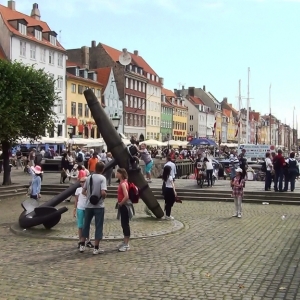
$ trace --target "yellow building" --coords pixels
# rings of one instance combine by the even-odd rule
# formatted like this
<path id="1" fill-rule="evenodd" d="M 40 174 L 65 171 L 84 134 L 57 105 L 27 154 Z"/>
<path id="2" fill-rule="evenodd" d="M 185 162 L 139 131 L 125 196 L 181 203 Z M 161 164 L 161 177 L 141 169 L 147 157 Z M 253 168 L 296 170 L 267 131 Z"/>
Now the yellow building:
<path id="1" fill-rule="evenodd" d="M 234 118 L 232 112 L 232 110 L 227 109 L 223 109 L 223 114 L 226 116 L 227 120 L 227 142 L 234 142 L 237 140 L 235 136 L 237 127 L 236 126 Z"/>
<path id="2" fill-rule="evenodd" d="M 222 113 L 221 111 L 217 111 L 215 115 L 216 121 L 216 126 L 214 136 L 217 143 L 219 143 L 219 140 L 221 140 L 222 132 Z"/>
<path id="3" fill-rule="evenodd" d="M 188 110 L 184 103 L 184 100 L 181 98 L 174 98 L 172 99 L 173 111 L 173 139 L 176 140 L 186 141 L 187 139 L 187 124 Z"/>
<path id="4" fill-rule="evenodd" d="M 99 138 L 100 136 L 98 130 L 85 99 L 83 92 L 88 88 L 93 90 L 95 94 L 98 98 L 101 103 L 102 101 L 102 91 L 103 85 L 98 80 L 96 72 L 81 67 L 74 63 L 67 61 L 67 82 L 66 80 L 67 88 L 67 119 L 66 117 L 67 132 L 73 131 L 73 137 L 92 138 Z"/>

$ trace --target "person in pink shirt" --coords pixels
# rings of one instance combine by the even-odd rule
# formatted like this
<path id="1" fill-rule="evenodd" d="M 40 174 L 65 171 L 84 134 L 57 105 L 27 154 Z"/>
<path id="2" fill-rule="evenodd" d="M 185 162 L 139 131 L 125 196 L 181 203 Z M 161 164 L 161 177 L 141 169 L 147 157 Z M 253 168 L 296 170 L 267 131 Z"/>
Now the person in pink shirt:
<path id="1" fill-rule="evenodd" d="M 86 177 L 86 173 L 82 166 L 83 165 L 78 165 L 78 172 L 79 170 L 78 174 L 78 178 L 77 176 L 78 181 L 80 181 L 80 179 Z"/>

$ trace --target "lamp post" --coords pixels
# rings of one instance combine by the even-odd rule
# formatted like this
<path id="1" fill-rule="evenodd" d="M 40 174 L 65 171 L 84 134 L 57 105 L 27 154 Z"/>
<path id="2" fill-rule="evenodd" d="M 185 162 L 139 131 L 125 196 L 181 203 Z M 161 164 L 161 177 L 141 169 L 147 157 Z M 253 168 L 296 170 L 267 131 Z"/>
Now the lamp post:
<path id="1" fill-rule="evenodd" d="M 116 130 L 117 132 L 120 124 L 121 117 L 120 119 L 120 117 L 116 112 L 115 114 L 111 119 L 113 125 Z"/>
<path id="2" fill-rule="evenodd" d="M 68 151 L 70 151 L 72 146 L 74 143 L 73 138 L 72 140 L 73 136 L 73 126 L 69 126 L 68 129 L 69 138 L 68 143 Z"/>

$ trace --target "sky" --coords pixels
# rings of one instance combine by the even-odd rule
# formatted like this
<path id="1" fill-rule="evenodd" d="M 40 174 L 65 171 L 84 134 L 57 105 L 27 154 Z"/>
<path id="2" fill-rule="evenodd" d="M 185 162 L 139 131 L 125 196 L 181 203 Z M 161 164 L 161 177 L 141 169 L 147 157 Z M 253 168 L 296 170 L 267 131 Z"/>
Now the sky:
<path id="1" fill-rule="evenodd" d="M 120 50 L 126 48 L 131 52 L 138 50 L 140 54 L 164 81 L 164 87 L 170 89 L 185 87 L 205 87 L 220 101 L 226 97 L 238 109 L 238 84 L 241 79 L 242 107 L 246 106 L 248 71 L 250 67 L 250 107 L 264 114 L 270 111 L 269 91 L 271 86 L 271 105 L 272 113 L 283 122 L 293 125 L 293 110 L 296 120 L 300 119 L 300 83 L 300 42 L 299 38 L 300 18 L 300 0 L 50 0 L 37 0 L 43 21 L 46 21 L 53 30 L 60 34 L 62 45 L 67 49 L 89 46 L 92 40 L 103 43 Z M 30 14 L 34 0 L 16 0 L 16 9 L 24 13 Z M 7 0 L 0 0 L 0 4 L 7 5 Z"/>

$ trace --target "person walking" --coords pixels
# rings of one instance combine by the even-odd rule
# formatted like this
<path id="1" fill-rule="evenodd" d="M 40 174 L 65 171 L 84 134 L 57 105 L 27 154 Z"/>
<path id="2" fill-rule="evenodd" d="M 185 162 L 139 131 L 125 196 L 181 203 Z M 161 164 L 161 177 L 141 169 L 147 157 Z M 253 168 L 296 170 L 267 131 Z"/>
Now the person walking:
<path id="1" fill-rule="evenodd" d="M 206 156 L 203 160 L 203 161 L 205 165 L 206 172 L 206 176 L 208 187 L 213 186 L 213 166 L 211 160 L 209 160 Z"/>
<path id="2" fill-rule="evenodd" d="M 125 169 L 121 168 L 119 168 L 116 173 L 116 176 L 120 181 L 118 188 L 117 194 L 118 206 L 118 210 L 117 219 L 121 219 L 121 226 L 123 230 L 124 240 L 122 244 L 118 247 L 118 251 L 121 252 L 125 252 L 129 250 L 130 250 L 129 242 L 130 236 L 130 227 L 129 223 L 134 213 L 133 212 L 133 205 L 129 198 L 129 193 L 128 195 L 129 188 L 128 181 L 127 183 L 128 175 Z"/>
<path id="3" fill-rule="evenodd" d="M 111 169 L 105 171 L 105 175 L 107 182 L 107 186 L 111 186 L 111 184 L 112 174 L 114 169 L 113 168 L 109 168 Z M 112 159 L 112 155 L 109 151 L 106 155 L 106 162 L 105 164 L 109 163 Z"/>
<path id="4" fill-rule="evenodd" d="M 270 156 L 271 156 L 269 151 L 268 153 L 267 151 L 265 161 L 266 170 L 265 183 L 265 191 L 270 191 L 271 184 L 272 180 L 272 175 L 273 165 Z"/>
<path id="5" fill-rule="evenodd" d="M 286 163 L 284 158 L 282 154 L 282 150 L 280 149 L 279 148 L 277 155 L 274 157 L 273 162 L 273 167 L 275 171 L 275 175 L 274 188 L 275 192 L 283 192 L 283 168 L 285 167 Z"/>
<path id="6" fill-rule="evenodd" d="M 236 177 L 232 180 L 232 196 L 234 199 L 235 209 L 236 211 L 233 217 L 236 217 L 241 218 L 242 216 L 242 201 L 244 193 L 243 191 L 244 187 L 244 180 L 242 177 L 243 170 L 240 168 L 239 168 L 235 170 Z"/>
<path id="7" fill-rule="evenodd" d="M 295 153 L 291 151 L 290 156 L 286 161 L 287 165 L 287 169 L 288 177 L 289 178 L 285 179 L 285 184 L 284 191 L 287 191 L 288 189 L 288 181 L 290 181 L 291 192 L 293 192 L 295 188 L 295 181 L 297 176 L 298 178 L 299 174 L 299 167 L 298 163 L 295 158 Z"/>
<path id="8" fill-rule="evenodd" d="M 91 174 L 93 174 L 95 171 L 96 164 L 99 162 L 98 157 L 96 152 L 93 152 L 92 156 L 88 161 L 88 169 Z"/>
<path id="9" fill-rule="evenodd" d="M 69 163 L 67 155 L 67 153 L 63 153 L 61 161 L 61 173 L 60 184 L 64 184 L 67 177 L 68 177 L 69 169 Z"/>
<path id="10" fill-rule="evenodd" d="M 102 174 L 105 166 L 102 162 L 98 162 L 95 169 L 95 173 L 88 177 L 84 185 L 82 192 L 87 198 L 87 204 L 85 210 L 85 214 L 84 223 L 80 245 L 79 251 L 82 253 L 85 251 L 85 242 L 89 237 L 91 221 L 95 216 L 95 244 L 93 254 L 96 255 L 105 252 L 101 249 L 99 249 L 99 244 L 103 237 L 104 211 L 104 202 L 106 195 L 107 190 L 106 179 Z"/>
<path id="11" fill-rule="evenodd" d="M 171 174 L 171 167 L 167 165 L 167 166 L 164 167 L 163 172 L 162 178 L 165 184 L 164 192 L 165 208 L 165 219 L 168 220 L 174 220 L 174 217 L 171 216 L 171 210 L 175 202 L 177 195 L 175 188 L 175 186 L 172 175 Z"/>

